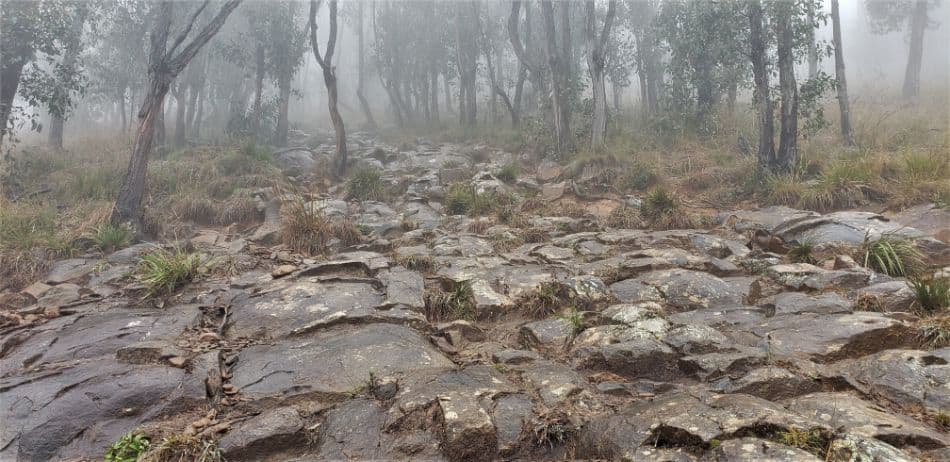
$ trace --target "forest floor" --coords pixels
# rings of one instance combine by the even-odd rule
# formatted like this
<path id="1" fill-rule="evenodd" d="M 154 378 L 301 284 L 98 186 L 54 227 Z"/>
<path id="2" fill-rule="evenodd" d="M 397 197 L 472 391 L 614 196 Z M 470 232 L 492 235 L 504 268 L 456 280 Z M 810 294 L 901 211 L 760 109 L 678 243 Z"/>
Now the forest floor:
<path id="1" fill-rule="evenodd" d="M 829 144 L 805 144 L 802 171 L 787 177 L 762 178 L 733 144 L 638 144 L 639 156 L 620 155 L 628 147 L 579 155 L 567 163 L 542 162 L 499 141 L 476 144 L 354 133 L 350 140 L 353 167 L 346 183 L 323 177 L 332 149 L 320 136 L 295 140 L 301 148 L 274 151 L 256 146 L 194 147 L 157 156 L 151 164 L 145 224 L 154 242 L 132 242 L 128 231 L 102 224 L 124 168 L 121 144 L 60 154 L 33 151 L 19 157 L 18 177 L 0 210 L 0 316 L 0 460 L 100 460 L 106 451 L 161 460 L 445 459 L 458 460 L 600 458 L 634 460 L 947 460 L 950 456 L 950 324 L 946 304 L 950 245 L 945 132 L 866 132 L 877 138 L 875 150 L 823 151 Z"/>

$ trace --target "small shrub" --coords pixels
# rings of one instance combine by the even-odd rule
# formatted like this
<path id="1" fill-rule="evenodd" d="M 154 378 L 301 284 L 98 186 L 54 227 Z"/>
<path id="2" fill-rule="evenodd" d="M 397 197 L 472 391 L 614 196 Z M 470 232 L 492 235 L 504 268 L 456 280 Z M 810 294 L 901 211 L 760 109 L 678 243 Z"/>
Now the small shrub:
<path id="1" fill-rule="evenodd" d="M 137 269 L 137 279 L 146 286 L 146 296 L 151 297 L 162 293 L 169 294 L 182 284 L 193 280 L 199 275 L 202 265 L 200 255 L 186 252 L 179 248 L 172 251 L 158 249 L 143 256 Z"/>
<path id="2" fill-rule="evenodd" d="M 469 223 L 468 227 L 468 231 L 474 234 L 484 234 L 493 224 L 488 220 L 479 219 L 475 219 Z"/>
<path id="3" fill-rule="evenodd" d="M 527 292 L 519 297 L 519 304 L 528 316 L 538 319 L 542 319 L 552 314 L 558 310 L 561 304 L 562 294 L 561 286 L 556 282 L 544 282 L 534 289 Z"/>
<path id="4" fill-rule="evenodd" d="M 807 194 L 805 185 L 796 177 L 792 175 L 779 175 L 775 176 L 770 176 L 766 181 L 766 189 L 768 192 L 766 200 L 769 204 L 796 207 L 800 205 L 803 197 Z"/>
<path id="5" fill-rule="evenodd" d="M 475 320 L 477 314 L 476 309 L 473 289 L 470 281 L 451 281 L 446 290 L 428 291 L 425 296 L 425 306 L 427 319 L 431 321 L 439 321 L 449 319 L 458 319 Z"/>
<path id="6" fill-rule="evenodd" d="M 695 226 L 692 220 L 683 209 L 679 201 L 671 194 L 662 188 L 656 188 L 646 196 L 640 210 L 640 215 L 653 227 L 659 229 L 681 229 L 694 228 Z"/>
<path id="7" fill-rule="evenodd" d="M 914 290 L 916 297 L 914 304 L 915 308 L 920 311 L 926 313 L 935 313 L 950 307 L 950 278 L 920 277 L 915 277 L 910 279 L 909 283 L 910 287 Z"/>
<path id="8" fill-rule="evenodd" d="M 108 253 L 128 246 L 132 239 L 133 235 L 132 229 L 126 225 L 115 225 L 108 223 L 95 228 L 92 240 L 96 248 L 105 253 Z"/>
<path id="9" fill-rule="evenodd" d="M 631 207 L 624 205 L 620 205 L 612 211 L 606 220 L 606 225 L 613 228 L 628 229 L 634 229 L 642 227 L 642 223 L 640 219 L 639 211 Z"/>
<path id="10" fill-rule="evenodd" d="M 822 433 L 821 429 L 815 428 L 807 430 L 801 430 L 794 427 L 790 427 L 785 431 L 781 431 L 777 433 L 777 439 L 784 445 L 804 450 L 814 454 L 823 454 L 826 447 L 826 439 Z"/>
<path id="11" fill-rule="evenodd" d="M 520 167 L 514 163 L 510 163 L 505 165 L 495 173 L 495 177 L 503 182 L 508 183 L 513 183 L 517 178 L 520 173 Z"/>
<path id="12" fill-rule="evenodd" d="M 478 193 L 473 185 L 459 184 L 455 184 L 450 187 L 446 197 L 446 202 L 445 207 L 448 214 L 453 215 L 463 215 L 478 216 L 485 215 L 493 209 L 495 204 L 490 195 L 482 193 Z"/>
<path id="13" fill-rule="evenodd" d="M 333 223 L 332 228 L 333 235 L 340 240 L 344 246 L 350 246 L 358 244 L 363 241 L 363 236 L 367 233 L 359 226 L 355 224 L 349 219 L 338 221 Z M 371 229 L 366 231 L 372 232 Z"/>
<path id="14" fill-rule="evenodd" d="M 384 201 L 386 195 L 384 182 L 379 171 L 371 168 L 361 168 L 355 170 L 350 174 L 346 184 L 346 198 L 348 199 Z"/>
<path id="15" fill-rule="evenodd" d="M 540 243 L 548 241 L 550 238 L 550 234 L 543 229 L 535 227 L 527 227 L 522 230 L 521 234 L 522 238 L 525 243 Z"/>
<path id="16" fill-rule="evenodd" d="M 493 249 L 496 253 L 505 253 L 510 251 L 515 248 L 524 244 L 524 240 L 520 237 L 509 233 L 500 233 L 491 236 L 491 242 Z"/>
<path id="17" fill-rule="evenodd" d="M 171 209 L 174 214 L 184 219 L 192 221 L 196 223 L 207 225 L 215 225 L 219 215 L 218 207 L 215 202 L 209 197 L 198 191 L 194 191 L 180 196 L 174 199 L 172 203 Z"/>
<path id="18" fill-rule="evenodd" d="M 124 435 L 118 440 L 110 445 L 106 452 L 104 457 L 106 462 L 136 462 L 140 457 L 146 453 L 150 445 L 149 439 L 145 435 L 130 433 Z"/>
<path id="19" fill-rule="evenodd" d="M 923 255 L 917 248 L 913 241 L 894 234 L 883 234 L 879 239 L 872 240 L 866 235 L 860 251 L 862 265 L 890 276 L 914 276 L 925 267 Z"/>
<path id="20" fill-rule="evenodd" d="M 245 196 L 232 198 L 225 202 L 216 219 L 217 223 L 223 225 L 229 225 L 235 223 L 249 223 L 261 219 L 261 213 L 258 209 L 258 204 L 253 198 Z"/>
<path id="21" fill-rule="evenodd" d="M 139 462 L 178 462 L 182 461 L 197 462 L 222 462 L 224 459 L 215 441 L 194 436 L 184 435 L 173 435 L 162 439 L 160 444 L 151 448 L 147 453 L 143 455 Z"/>
<path id="22" fill-rule="evenodd" d="M 935 349 L 950 346 L 950 314 L 936 316 L 920 321 L 919 330 L 921 340 L 928 348 Z"/>
<path id="23" fill-rule="evenodd" d="M 394 259 L 397 264 L 411 270 L 420 271 L 426 273 L 433 271 L 436 266 L 435 261 L 429 255 L 406 255 L 397 257 Z"/>
<path id="24" fill-rule="evenodd" d="M 814 242 L 807 240 L 803 240 L 802 242 L 794 243 L 791 245 L 787 254 L 790 261 L 794 263 L 802 263 L 815 264 L 816 260 L 813 254 L 814 252 L 815 246 Z"/>

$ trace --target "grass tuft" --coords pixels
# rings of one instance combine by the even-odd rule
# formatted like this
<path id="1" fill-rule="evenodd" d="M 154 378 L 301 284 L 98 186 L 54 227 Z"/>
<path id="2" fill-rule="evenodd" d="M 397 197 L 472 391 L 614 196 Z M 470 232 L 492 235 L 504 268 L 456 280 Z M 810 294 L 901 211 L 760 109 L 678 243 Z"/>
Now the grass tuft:
<path id="1" fill-rule="evenodd" d="M 495 208 L 495 203 L 489 194 L 482 193 L 478 193 L 473 185 L 462 184 L 460 183 L 450 186 L 446 196 L 445 207 L 448 214 L 453 215 L 458 215 L 481 216 L 489 213 Z"/>
<path id="2" fill-rule="evenodd" d="M 495 177 L 505 183 L 512 183 L 516 181 L 518 176 L 520 173 L 520 167 L 515 163 L 509 163 L 500 168 L 496 173 L 495 171 Z"/>
<path id="3" fill-rule="evenodd" d="M 694 222 L 685 211 L 678 199 L 664 188 L 656 188 L 645 197 L 641 206 L 640 214 L 653 228 L 660 229 L 686 229 L 695 227 Z"/>
<path id="4" fill-rule="evenodd" d="M 139 459 L 139 462 L 179 462 L 183 461 L 196 462 L 222 462 L 224 459 L 215 441 L 196 436 L 182 435 L 173 435 L 162 439 L 161 443 L 153 447 Z"/>
<path id="5" fill-rule="evenodd" d="M 817 261 L 814 255 L 815 245 L 813 241 L 805 240 L 791 245 L 787 254 L 788 259 L 793 263 L 802 263 L 815 264 Z"/>
<path id="6" fill-rule="evenodd" d="M 922 341 L 927 348 L 935 349 L 950 346 L 950 314 L 943 314 L 922 320 L 919 326 L 919 333 Z"/>
<path id="7" fill-rule="evenodd" d="M 475 320 L 477 315 L 473 289 L 470 281 L 452 281 L 442 290 L 427 291 L 425 295 L 425 308 L 427 319 L 431 321 L 454 320 L 460 319 Z"/>
<path id="8" fill-rule="evenodd" d="M 385 182 L 382 179 L 380 172 L 378 170 L 370 168 L 361 168 L 353 171 L 349 176 L 346 183 L 346 195 L 347 199 L 384 201 L 386 194 Z"/>
<path id="9" fill-rule="evenodd" d="M 150 444 L 149 438 L 142 434 L 136 434 L 131 432 L 122 436 L 115 442 L 110 445 L 104 456 L 105 462 L 135 462 L 148 451 Z"/>
<path id="10" fill-rule="evenodd" d="M 884 274 L 899 277 L 916 275 L 926 267 L 924 257 L 912 240 L 893 234 L 883 234 L 879 239 L 872 240 L 866 235 L 860 250 L 861 256 L 860 260 L 864 266 Z"/>
<path id="11" fill-rule="evenodd" d="M 114 225 L 109 222 L 96 228 L 92 236 L 92 240 L 96 248 L 105 253 L 109 253 L 128 246 L 132 240 L 133 236 L 133 232 L 131 228 L 126 225 Z"/>
<path id="12" fill-rule="evenodd" d="M 922 277 L 915 277 L 910 279 L 909 284 L 914 291 L 916 296 L 914 307 L 923 313 L 930 314 L 939 312 L 950 307 L 950 278 Z"/>
<path id="13" fill-rule="evenodd" d="M 804 450 L 814 454 L 824 454 L 826 447 L 826 439 L 819 428 L 815 428 L 807 430 L 801 430 L 794 427 L 790 427 L 785 431 L 781 431 L 777 433 L 777 440 L 784 445 Z"/>
<path id="14" fill-rule="evenodd" d="M 136 271 L 137 279 L 146 286 L 146 297 L 151 297 L 162 294 L 168 295 L 184 283 L 195 280 L 201 272 L 202 266 L 201 258 L 198 254 L 187 252 L 177 247 L 173 252 L 163 249 L 158 249 L 143 256 Z"/>

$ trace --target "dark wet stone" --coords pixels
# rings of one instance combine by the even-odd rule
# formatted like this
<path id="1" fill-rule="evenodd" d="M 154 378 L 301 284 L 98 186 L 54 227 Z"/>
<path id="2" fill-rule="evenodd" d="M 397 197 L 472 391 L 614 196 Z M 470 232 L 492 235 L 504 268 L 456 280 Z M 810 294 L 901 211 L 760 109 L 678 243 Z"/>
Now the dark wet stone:
<path id="1" fill-rule="evenodd" d="M 540 359 L 539 355 L 533 351 L 527 350 L 518 350 L 506 349 L 494 353 L 492 356 L 493 361 L 499 364 L 514 365 L 525 364 Z"/>
<path id="2" fill-rule="evenodd" d="M 643 378 L 655 380 L 670 380 L 685 376 L 677 362 L 679 355 L 667 345 L 654 338 L 637 338 L 599 347 L 583 347 L 575 350 L 571 353 L 585 367 L 597 370 L 606 370 L 630 379 L 637 378 Z"/>
<path id="3" fill-rule="evenodd" d="M 240 461 L 253 461 L 260 460 L 280 454 L 284 456 L 303 452 L 309 444 L 309 440 L 304 421 L 296 410 L 290 407 L 280 407 L 263 413 L 243 422 L 228 432 L 218 443 L 218 447 L 227 460 Z"/>
<path id="4" fill-rule="evenodd" d="M 206 404 L 205 377 L 197 371 L 193 374 L 177 368 L 158 366 L 131 366 L 118 363 L 106 356 L 95 360 L 60 369 L 26 374 L 0 380 L 0 455 L 0 460 L 57 460 L 79 458 L 101 458 L 104 448 L 141 423 Z"/>
<path id="5" fill-rule="evenodd" d="M 764 366 L 749 371 L 737 379 L 725 378 L 719 383 L 715 384 L 717 388 L 726 393 L 741 393 L 755 396 L 772 401 L 795 397 L 816 392 L 821 389 L 821 384 L 813 378 L 797 375 L 783 368 L 775 366 Z"/>
<path id="6" fill-rule="evenodd" d="M 253 399 L 277 398 L 281 399 L 299 395 L 340 395 L 352 392 L 366 383 L 371 373 L 378 377 L 396 376 L 424 370 L 449 368 L 454 365 L 412 329 L 390 324 L 370 324 L 365 326 L 336 328 L 293 339 L 281 340 L 274 344 L 250 346 L 242 350 L 234 367 L 231 383 L 240 389 L 243 396 Z"/>
<path id="7" fill-rule="evenodd" d="M 53 319 L 28 331 L 15 332 L 0 339 L 0 351 L 4 360 L 0 363 L 0 375 L 5 376 L 19 370 L 68 361 L 115 355 L 116 351 L 141 341 L 150 340 L 173 339 L 194 322 L 198 314 L 197 306 L 183 305 L 160 311 L 131 310 L 114 307 L 107 311 L 89 311 Z"/>
<path id="8" fill-rule="evenodd" d="M 501 397 L 495 401 L 493 414 L 497 435 L 498 454 L 503 457 L 514 454 L 520 446 L 521 440 L 525 425 L 533 415 L 533 403 L 528 395 L 519 393 Z"/>
<path id="9" fill-rule="evenodd" d="M 310 282 L 303 280 L 289 282 L 274 283 L 269 291 L 261 295 L 250 295 L 239 298 L 232 303 L 231 315 L 226 334 L 233 337 L 254 337 L 277 338 L 284 337 L 315 322 L 325 320 L 331 316 L 342 316 L 364 314 L 373 310 L 383 302 L 383 295 L 369 282 Z"/>
<path id="10" fill-rule="evenodd" d="M 566 401 L 585 390 L 586 381 L 574 369 L 552 361 L 536 361 L 523 366 L 523 379 L 533 388 L 537 390 L 544 403 L 550 407 Z"/>

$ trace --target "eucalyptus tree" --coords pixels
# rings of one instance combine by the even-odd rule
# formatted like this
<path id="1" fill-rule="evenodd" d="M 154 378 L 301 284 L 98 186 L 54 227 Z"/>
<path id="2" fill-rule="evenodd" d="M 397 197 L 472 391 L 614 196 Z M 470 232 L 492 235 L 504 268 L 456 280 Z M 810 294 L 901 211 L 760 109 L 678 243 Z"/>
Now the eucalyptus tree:
<path id="1" fill-rule="evenodd" d="M 927 28 L 935 28 L 940 24 L 929 19 L 929 11 L 938 4 L 940 0 L 892 0 L 888 1 L 872 0 L 866 0 L 865 3 L 873 31 L 882 34 L 909 28 L 909 50 L 902 90 L 904 100 L 914 100 L 919 96 L 920 86 L 920 72 L 922 64 L 924 37 Z"/>
<path id="2" fill-rule="evenodd" d="M 90 76 L 91 90 L 116 104 L 120 122 L 120 132 L 124 134 L 128 130 L 130 121 L 134 118 L 136 95 L 145 85 L 145 77 L 141 70 L 146 67 L 146 35 L 141 32 L 147 27 L 146 6 L 137 0 L 115 0 L 105 4 L 100 4 L 102 19 L 99 23 L 98 36 L 99 40 L 85 64 Z"/>
<path id="3" fill-rule="evenodd" d="M 110 220 L 116 224 L 129 223 L 138 228 L 141 222 L 141 205 L 144 194 L 148 162 L 155 135 L 156 123 L 163 110 L 163 101 L 175 79 L 195 56 L 221 28 L 229 16 L 240 4 L 241 0 L 227 0 L 213 17 L 189 40 L 198 18 L 211 2 L 207 0 L 202 3 L 185 20 L 174 38 L 169 42 L 172 27 L 175 2 L 165 1 L 151 4 L 153 25 L 149 38 L 148 86 L 143 105 L 138 114 L 139 123 L 127 173 L 119 192 Z"/>
<path id="4" fill-rule="evenodd" d="M 794 69 L 795 60 L 794 51 L 794 19 L 796 12 L 796 2 L 776 2 L 771 5 L 774 11 L 773 16 L 773 22 L 777 43 L 777 62 L 779 74 L 779 84 L 781 95 L 780 118 L 780 135 L 779 146 L 773 162 L 770 167 L 774 172 L 791 172 L 798 161 L 798 151 L 797 147 L 798 129 L 799 91 Z"/>
<path id="5" fill-rule="evenodd" d="M 268 73 L 275 79 L 279 94 L 277 120 L 273 141 L 276 146 L 286 146 L 289 126 L 289 107 L 292 94 L 293 78 L 303 61 L 307 42 L 307 29 L 299 25 L 300 3 L 293 1 L 282 1 L 263 4 L 265 11 L 261 18 L 263 34 L 262 40 Z M 335 12 L 337 7 L 331 5 L 331 10 Z"/>
<path id="6" fill-rule="evenodd" d="M 565 27 L 570 25 L 563 19 L 568 15 L 566 7 L 562 9 L 562 34 L 559 41 L 555 24 L 555 13 L 551 0 L 541 0 L 541 6 L 544 35 L 544 49 L 549 71 L 552 91 L 551 95 L 553 120 L 555 139 L 555 155 L 563 156 L 573 150 L 573 141 L 570 127 L 571 107 L 568 94 L 570 82 L 569 71 L 570 73 L 569 32 L 564 32 Z"/>
<path id="7" fill-rule="evenodd" d="M 850 103 L 847 88 L 847 83 L 844 58 L 843 53 L 842 36 L 839 6 L 838 0 L 831 0 L 831 14 L 833 26 L 833 41 L 835 60 L 835 72 L 837 94 L 840 116 L 840 128 L 842 139 L 845 145 L 851 146 L 855 144 L 850 119 Z"/>
<path id="8" fill-rule="evenodd" d="M 77 79 L 85 80 L 81 74 L 80 54 L 83 48 L 84 36 L 84 27 L 90 12 L 90 8 L 96 5 L 79 2 L 68 10 L 70 25 L 67 36 L 62 38 L 63 42 L 62 60 L 58 63 L 50 90 L 50 96 L 47 105 L 50 115 L 50 124 L 48 134 L 48 144 L 55 149 L 62 149 L 65 121 L 69 115 L 72 103 L 71 92 L 76 86 L 73 82 Z"/>
<path id="9" fill-rule="evenodd" d="M 64 66 L 63 60 L 55 60 L 63 54 L 75 29 L 71 14 L 77 6 L 64 1 L 43 0 L 39 1 L 0 2 L 0 103 L 0 146 L 14 124 L 31 123 L 31 128 L 40 129 L 41 125 L 32 113 L 14 108 L 14 98 L 19 94 L 32 107 L 44 106 L 65 112 L 70 102 L 69 96 L 83 87 L 81 76 L 68 66 Z M 43 66 L 52 60 L 53 66 Z M 19 116 L 19 122 L 15 121 L 15 116 Z"/>
<path id="10" fill-rule="evenodd" d="M 344 123 L 338 109 L 338 95 L 336 70 L 332 60 L 336 46 L 338 27 L 338 5 L 337 0 L 329 0 L 329 35 L 325 53 L 321 54 L 317 37 L 317 12 L 322 1 L 311 0 L 310 5 L 308 27 L 310 34 L 310 44 L 315 58 L 322 70 L 324 80 L 328 95 L 328 107 L 332 124 L 334 128 L 336 145 L 335 173 L 339 178 L 345 175 L 347 160 L 347 154 L 346 137 Z"/>
<path id="11" fill-rule="evenodd" d="M 586 26 L 585 30 L 588 47 L 588 66 L 591 79 L 593 98 L 593 113 L 591 121 L 591 147 L 604 146 L 606 139 L 607 115 L 607 107 L 605 81 L 606 55 L 606 47 L 616 11 L 616 0 L 610 0 L 602 28 L 598 32 L 596 17 L 596 11 L 594 0 L 587 0 L 585 5 L 586 13 Z"/>

